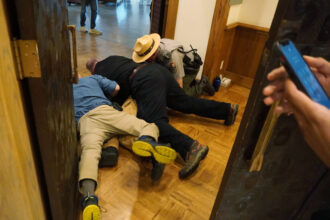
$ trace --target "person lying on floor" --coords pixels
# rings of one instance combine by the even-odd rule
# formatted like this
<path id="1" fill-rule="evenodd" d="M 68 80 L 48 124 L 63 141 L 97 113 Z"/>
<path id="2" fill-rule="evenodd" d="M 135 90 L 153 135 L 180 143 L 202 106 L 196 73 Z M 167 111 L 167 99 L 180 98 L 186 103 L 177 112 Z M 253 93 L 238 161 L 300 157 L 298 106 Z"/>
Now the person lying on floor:
<path id="1" fill-rule="evenodd" d="M 146 62 L 152 62 L 154 61 L 166 67 L 172 72 L 175 79 L 187 95 L 197 97 L 203 94 L 213 96 L 215 92 L 213 87 L 206 76 L 202 75 L 200 80 L 196 79 L 201 66 L 203 63 L 196 49 L 185 49 L 182 44 L 172 39 L 162 38 L 158 47 L 151 59 Z M 157 33 L 152 35 L 158 35 Z"/>
<path id="2" fill-rule="evenodd" d="M 130 95 L 137 101 L 137 117 L 156 124 L 160 132 L 159 140 L 166 143 L 170 143 L 173 148 L 177 151 L 185 162 L 184 166 L 179 172 L 179 178 L 187 178 L 198 168 L 200 161 L 204 159 L 208 152 L 208 147 L 202 144 L 179 131 L 169 124 L 168 112 L 167 107 L 188 114 L 195 114 L 201 116 L 215 119 L 224 120 L 224 124 L 228 126 L 232 125 L 235 121 L 238 110 L 238 105 L 193 97 L 186 95 L 175 80 L 169 70 L 155 62 L 139 64 L 132 61 L 139 57 L 139 63 L 148 60 L 154 53 L 158 47 L 161 39 L 151 37 L 147 40 L 142 41 L 138 39 L 134 48 L 133 60 L 122 56 L 111 56 L 101 61 L 94 59 L 90 59 L 86 64 L 87 69 L 93 74 L 101 75 L 115 81 L 120 85 L 121 89 L 114 100 L 121 105 Z"/>
<path id="3" fill-rule="evenodd" d="M 114 136 L 123 134 L 138 137 L 138 140 L 133 143 L 132 148 L 133 152 L 141 156 L 152 156 L 160 163 L 168 163 L 173 162 L 176 156 L 176 152 L 171 148 L 167 146 L 162 146 L 157 143 L 159 131 L 156 125 L 152 123 L 148 123 L 131 115 L 115 109 L 112 105 L 110 99 L 116 95 L 120 89 L 117 83 L 99 75 L 88 76 L 90 77 L 79 78 L 79 84 L 73 85 L 74 107 L 75 119 L 80 137 L 81 148 L 82 152 L 79 164 L 79 190 L 84 196 L 81 203 L 83 211 L 83 220 L 100 220 L 100 210 L 98 206 L 98 200 L 95 194 L 97 183 L 98 167 L 103 143 Z M 107 155 L 110 157 L 102 159 L 111 164 L 117 161 L 118 154 L 109 152 L 116 150 L 110 148 Z"/>

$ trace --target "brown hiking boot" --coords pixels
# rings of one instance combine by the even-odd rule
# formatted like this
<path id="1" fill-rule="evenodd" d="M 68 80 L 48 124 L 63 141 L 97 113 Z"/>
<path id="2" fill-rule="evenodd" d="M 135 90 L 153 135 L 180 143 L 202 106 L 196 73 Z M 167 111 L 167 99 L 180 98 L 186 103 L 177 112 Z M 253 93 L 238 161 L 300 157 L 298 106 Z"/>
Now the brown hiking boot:
<path id="1" fill-rule="evenodd" d="M 225 120 L 224 124 L 227 126 L 229 126 L 233 124 L 235 123 L 233 122 L 235 122 L 239 107 L 239 105 L 237 104 L 231 104 L 230 109 L 230 111 L 226 119 Z"/>
<path id="2" fill-rule="evenodd" d="M 199 165 L 200 161 L 204 159 L 208 153 L 209 149 L 208 146 L 202 145 L 197 141 L 194 141 L 194 142 L 191 146 L 189 151 L 186 156 L 185 163 L 184 167 L 179 171 L 179 178 L 183 179 L 188 177 L 189 176 L 196 170 Z"/>

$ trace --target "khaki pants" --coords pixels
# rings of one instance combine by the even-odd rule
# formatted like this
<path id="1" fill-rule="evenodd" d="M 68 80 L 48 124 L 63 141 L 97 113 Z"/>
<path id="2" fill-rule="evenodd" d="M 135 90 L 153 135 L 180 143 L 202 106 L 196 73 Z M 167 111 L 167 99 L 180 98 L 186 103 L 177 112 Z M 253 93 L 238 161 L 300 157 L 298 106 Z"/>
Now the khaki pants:
<path id="1" fill-rule="evenodd" d="M 112 106 L 102 105 L 90 111 L 81 118 L 78 123 L 78 128 L 80 132 L 80 138 L 82 151 L 81 158 L 79 165 L 79 182 L 84 179 L 93 179 L 97 184 L 98 166 L 103 143 L 107 140 L 117 135 L 131 135 L 137 137 L 143 136 L 144 135 L 153 137 L 157 141 L 159 134 L 158 128 L 155 124 L 151 124 L 139 119 L 132 115 L 116 110 Z"/>
<path id="2" fill-rule="evenodd" d="M 137 140 L 137 137 L 130 135 L 120 135 L 113 137 L 106 142 L 104 143 L 103 148 L 110 147 L 115 147 L 118 151 L 119 145 L 129 150 L 132 150 L 132 146 L 133 142 Z M 135 100 L 134 100 L 130 97 L 129 97 L 122 106 L 123 110 L 123 112 L 127 113 L 131 115 L 136 116 L 137 112 L 137 106 Z"/>

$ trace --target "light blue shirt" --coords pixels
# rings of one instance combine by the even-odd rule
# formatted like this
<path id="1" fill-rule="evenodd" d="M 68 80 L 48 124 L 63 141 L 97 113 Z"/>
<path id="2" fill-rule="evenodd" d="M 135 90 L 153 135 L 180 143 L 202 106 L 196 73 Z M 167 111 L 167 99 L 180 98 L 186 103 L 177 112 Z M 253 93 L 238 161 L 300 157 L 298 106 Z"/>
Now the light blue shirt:
<path id="1" fill-rule="evenodd" d="M 84 115 L 93 109 L 101 105 L 107 105 L 111 106 L 112 102 L 106 97 L 110 95 L 115 91 L 117 83 L 99 75 L 93 75 L 86 77 L 80 78 L 78 84 L 73 85 L 74 106 L 75 118 L 77 124 L 79 119 Z"/>

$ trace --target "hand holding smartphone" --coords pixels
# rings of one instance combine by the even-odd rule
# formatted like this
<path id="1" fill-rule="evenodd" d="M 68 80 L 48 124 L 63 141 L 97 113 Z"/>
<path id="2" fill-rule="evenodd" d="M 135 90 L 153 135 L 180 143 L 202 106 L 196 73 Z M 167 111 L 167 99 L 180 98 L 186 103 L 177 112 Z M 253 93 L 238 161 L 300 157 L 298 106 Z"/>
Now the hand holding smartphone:
<path id="1" fill-rule="evenodd" d="M 279 54 L 281 62 L 287 71 L 290 77 L 299 89 L 303 90 L 308 96 L 316 102 L 320 104 L 325 106 L 330 109 L 330 100 L 323 88 L 299 52 L 291 40 L 283 40 L 283 41 L 279 41 L 275 43 L 275 48 Z"/>

